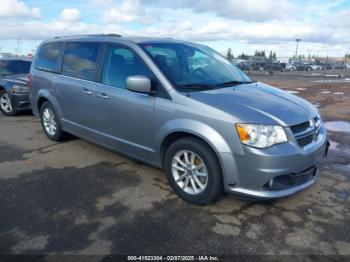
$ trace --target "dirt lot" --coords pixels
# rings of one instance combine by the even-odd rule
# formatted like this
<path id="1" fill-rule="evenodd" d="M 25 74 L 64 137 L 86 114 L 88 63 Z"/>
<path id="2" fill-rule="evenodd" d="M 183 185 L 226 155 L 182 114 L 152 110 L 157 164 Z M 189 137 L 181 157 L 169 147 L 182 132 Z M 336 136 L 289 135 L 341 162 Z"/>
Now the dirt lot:
<path id="1" fill-rule="evenodd" d="M 170 254 L 336 254 L 350 254 L 350 132 L 330 132 L 329 137 L 332 142 L 330 156 L 322 161 L 320 178 L 314 186 L 291 197 L 262 203 L 252 203 L 227 195 L 212 205 L 203 207 L 192 206 L 177 198 L 171 190 L 162 171 L 125 158 L 119 155 L 79 139 L 74 139 L 61 143 L 53 143 L 44 136 L 37 118 L 30 115 L 8 118 L 0 114 L 0 254 Z M 270 76 L 254 76 L 257 80 L 281 87 L 311 101 L 319 107 L 326 121 L 350 121 L 350 84 L 313 82 L 316 78 L 274 75 Z"/>

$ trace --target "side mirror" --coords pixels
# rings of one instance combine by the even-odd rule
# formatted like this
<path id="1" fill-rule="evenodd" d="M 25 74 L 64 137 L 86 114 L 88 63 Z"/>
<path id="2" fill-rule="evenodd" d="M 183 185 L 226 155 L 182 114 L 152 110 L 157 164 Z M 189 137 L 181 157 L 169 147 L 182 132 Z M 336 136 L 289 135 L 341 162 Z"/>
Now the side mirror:
<path id="1" fill-rule="evenodd" d="M 126 88 L 131 91 L 141 93 L 151 94 L 151 81 L 148 77 L 140 75 L 137 75 L 133 76 L 129 76 L 126 81 Z"/>

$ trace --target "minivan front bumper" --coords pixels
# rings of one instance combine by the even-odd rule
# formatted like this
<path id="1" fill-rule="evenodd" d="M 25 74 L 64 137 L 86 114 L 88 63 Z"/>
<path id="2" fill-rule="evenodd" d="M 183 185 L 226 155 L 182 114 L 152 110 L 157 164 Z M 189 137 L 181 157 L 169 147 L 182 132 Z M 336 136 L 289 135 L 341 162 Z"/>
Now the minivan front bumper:
<path id="1" fill-rule="evenodd" d="M 277 145 L 267 149 L 260 149 L 243 146 L 244 151 L 244 155 L 234 155 L 236 182 L 225 186 L 225 191 L 231 193 L 237 194 L 256 199 L 267 199 L 278 198 L 288 196 L 304 189 L 312 185 L 317 180 L 319 173 L 317 166 L 322 156 L 327 155 L 329 143 L 327 139 L 326 130 L 323 128 L 319 135 L 317 140 L 310 146 L 302 149 L 294 140 L 288 143 Z"/>
<path id="2" fill-rule="evenodd" d="M 314 178 L 307 182 L 303 184 L 287 189 L 276 191 L 256 190 L 249 189 L 245 188 L 235 187 L 236 188 L 231 188 L 230 191 L 232 193 L 241 195 L 257 199 L 269 199 L 285 197 L 293 194 L 304 189 L 309 187 L 310 186 L 315 182 L 318 175 L 318 173 Z"/>

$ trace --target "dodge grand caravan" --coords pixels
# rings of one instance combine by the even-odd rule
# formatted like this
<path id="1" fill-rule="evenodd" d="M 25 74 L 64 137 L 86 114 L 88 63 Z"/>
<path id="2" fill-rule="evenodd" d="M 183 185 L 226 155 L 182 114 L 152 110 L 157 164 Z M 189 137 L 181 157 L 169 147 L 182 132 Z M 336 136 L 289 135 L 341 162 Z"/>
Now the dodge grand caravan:
<path id="1" fill-rule="evenodd" d="M 205 46 L 171 39 L 139 38 L 126 38 L 116 35 L 86 35 L 84 36 L 58 37 L 41 44 L 31 67 L 30 84 L 30 99 L 34 113 L 40 116 L 43 129 L 48 138 L 57 141 L 64 139 L 65 134 L 70 133 L 144 162 L 164 169 L 172 189 L 183 199 L 196 204 L 206 204 L 215 200 L 223 191 L 260 199 L 267 199 L 287 196 L 306 188 L 314 183 L 318 175 L 317 163 L 328 150 L 326 132 L 319 112 L 312 104 L 298 97 L 262 83 L 255 82 L 217 52 Z"/>

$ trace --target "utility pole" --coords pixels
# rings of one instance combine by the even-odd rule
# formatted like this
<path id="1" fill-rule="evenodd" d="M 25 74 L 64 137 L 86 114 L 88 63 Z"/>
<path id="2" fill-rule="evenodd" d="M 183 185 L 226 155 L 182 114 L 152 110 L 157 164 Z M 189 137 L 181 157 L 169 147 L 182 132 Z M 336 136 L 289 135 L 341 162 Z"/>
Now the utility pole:
<path id="1" fill-rule="evenodd" d="M 300 39 L 296 39 L 296 50 L 295 57 L 297 61 L 298 59 L 298 52 L 299 42 L 302 40 Z"/>
<path id="2" fill-rule="evenodd" d="M 23 40 L 19 38 L 18 40 L 17 38 L 17 56 L 20 56 L 21 54 L 21 45 L 23 41 L 21 41 Z"/>

